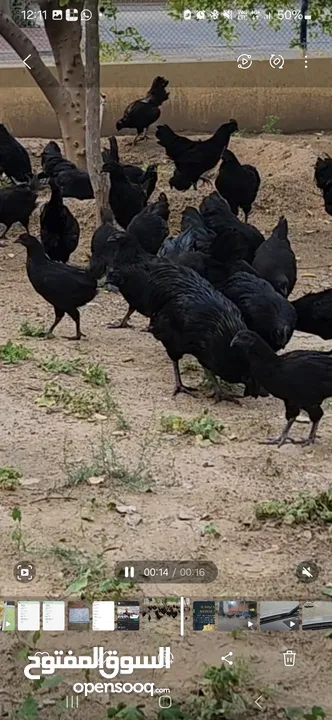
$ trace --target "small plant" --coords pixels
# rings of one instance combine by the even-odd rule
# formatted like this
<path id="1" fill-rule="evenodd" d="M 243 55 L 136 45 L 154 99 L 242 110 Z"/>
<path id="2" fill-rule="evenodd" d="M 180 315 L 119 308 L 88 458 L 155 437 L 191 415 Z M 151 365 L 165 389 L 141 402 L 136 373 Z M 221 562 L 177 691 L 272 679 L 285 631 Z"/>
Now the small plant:
<path id="1" fill-rule="evenodd" d="M 106 386 L 109 382 L 107 373 L 105 369 L 98 363 L 90 363 L 84 368 L 83 373 L 83 377 L 86 382 L 92 385 L 97 386 Z"/>
<path id="2" fill-rule="evenodd" d="M 314 706 L 310 709 L 306 710 L 300 707 L 288 707 L 284 708 L 285 712 L 285 717 L 289 720 L 325 720 L 326 716 L 326 712 L 322 707 L 318 706 Z"/>
<path id="3" fill-rule="evenodd" d="M 0 467 L 0 489 L 2 489 L 10 491 L 14 491 L 20 484 L 20 478 L 22 477 L 22 473 L 14 468 L 9 466 Z"/>
<path id="4" fill-rule="evenodd" d="M 44 371 L 54 373 L 73 374 L 81 369 L 82 362 L 80 358 L 76 358 L 71 360 L 62 360 L 53 355 L 52 357 L 42 360 L 39 365 Z"/>
<path id="5" fill-rule="evenodd" d="M 255 505 L 255 514 L 257 519 L 263 521 L 273 519 L 290 525 L 310 522 L 320 525 L 332 522 L 332 487 L 326 491 L 314 495 L 310 493 L 300 493 L 298 497 L 293 500 L 288 501 L 282 500 L 270 500 L 261 502 Z"/>
<path id="6" fill-rule="evenodd" d="M 28 348 L 24 347 L 23 345 L 15 344 L 10 340 L 5 344 L 0 346 L 0 359 L 6 364 L 18 364 L 32 356 L 32 351 Z"/>
<path id="7" fill-rule="evenodd" d="M 81 392 L 78 393 L 63 387 L 57 383 L 51 382 L 45 384 L 43 392 L 35 401 L 38 406 L 50 409 L 61 409 L 80 418 L 89 418 L 98 413 L 107 413 L 107 408 L 104 398 L 99 397 L 94 394 Z"/>
<path id="8" fill-rule="evenodd" d="M 137 463 L 132 466 L 124 462 L 117 453 L 112 443 L 108 442 L 105 446 L 103 451 L 102 462 L 103 471 L 102 472 L 109 481 L 113 483 L 118 483 L 137 492 L 145 492 L 149 491 L 154 483 L 153 475 L 147 467 L 146 456 L 146 445 L 143 441 L 141 448 L 141 452 Z"/>
<path id="9" fill-rule="evenodd" d="M 100 471 L 98 467 L 94 464 L 90 465 L 78 465 L 70 464 L 66 463 L 67 479 L 65 483 L 65 487 L 75 487 L 80 484 L 85 483 L 92 477 L 100 475 Z"/>
<path id="10" fill-rule="evenodd" d="M 161 419 L 161 427 L 164 432 L 175 432 L 181 434 L 186 434 L 195 436 L 199 439 L 207 439 L 215 443 L 220 442 L 220 436 L 224 428 L 222 424 L 208 415 L 204 414 L 204 415 L 191 419 L 186 419 L 176 415 L 163 416 Z"/>
<path id="11" fill-rule="evenodd" d="M 280 134 L 281 132 L 280 128 L 278 126 L 280 119 L 278 116 L 270 115 L 265 118 L 265 123 L 262 128 L 262 132 L 268 134 Z"/>
<path id="12" fill-rule="evenodd" d="M 203 531 L 204 535 L 215 537 L 215 538 L 220 537 L 220 534 L 217 529 L 215 523 L 212 521 L 205 525 Z"/>
<path id="13" fill-rule="evenodd" d="M 24 321 L 20 326 L 19 331 L 22 336 L 29 337 L 35 337 L 40 338 L 45 336 L 47 332 L 46 328 L 42 326 L 40 327 L 31 325 L 28 321 Z"/>
<path id="14" fill-rule="evenodd" d="M 17 524 L 11 534 L 12 541 L 16 543 L 17 548 L 18 552 L 25 549 L 25 544 L 23 540 L 22 521 L 22 514 L 20 508 L 14 507 L 11 513 L 11 519 Z"/>
<path id="15" fill-rule="evenodd" d="M 55 557 L 63 563 L 64 575 L 67 584 L 66 591 L 66 595 L 79 595 L 89 600 L 96 599 L 104 599 L 108 597 L 120 599 L 123 594 L 133 589 L 134 585 L 132 583 L 124 582 L 120 579 L 108 577 L 108 569 L 103 554 L 101 553 L 94 556 L 86 556 L 79 550 L 55 545 L 40 551 L 44 557 Z"/>
<path id="16" fill-rule="evenodd" d="M 237 718 L 248 716 L 248 709 L 251 704 L 250 700 L 246 696 L 246 686 L 250 678 L 248 667 L 244 662 L 239 661 L 231 667 L 215 667 L 211 666 L 206 669 L 201 687 L 201 695 L 189 698 L 184 707 L 188 712 L 190 718 L 207 718 L 210 720 L 215 720 L 221 716 L 230 720 Z"/>

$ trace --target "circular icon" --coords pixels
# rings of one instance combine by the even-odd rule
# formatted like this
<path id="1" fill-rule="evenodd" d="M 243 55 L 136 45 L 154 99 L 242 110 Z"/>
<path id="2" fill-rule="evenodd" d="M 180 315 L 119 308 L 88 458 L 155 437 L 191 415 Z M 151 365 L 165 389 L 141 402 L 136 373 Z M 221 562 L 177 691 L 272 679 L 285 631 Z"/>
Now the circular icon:
<path id="1" fill-rule="evenodd" d="M 36 574 L 36 569 L 34 565 L 29 561 L 23 561 L 14 566 L 14 576 L 17 581 L 22 583 L 26 583 L 31 582 L 34 578 Z"/>
<path id="2" fill-rule="evenodd" d="M 272 53 L 269 62 L 270 66 L 274 69 L 282 69 L 284 66 L 284 61 L 285 63 L 283 56 L 279 54 L 277 55 Z"/>
<path id="3" fill-rule="evenodd" d="M 252 62 L 251 55 L 247 54 L 242 54 L 237 58 L 238 68 L 241 69 L 248 69 L 252 66 Z"/>
<path id="4" fill-rule="evenodd" d="M 84 21 L 89 21 L 92 17 L 92 12 L 89 10 L 83 10 L 81 13 L 81 20 Z"/>
<path id="5" fill-rule="evenodd" d="M 172 699 L 170 695 L 161 695 L 158 699 L 158 704 L 161 709 L 166 709 L 171 707 L 172 705 Z"/>
<path id="6" fill-rule="evenodd" d="M 319 569 L 316 563 L 310 560 L 307 560 L 302 562 L 297 566 L 296 570 L 296 574 L 298 578 L 301 582 L 306 583 L 314 582 L 317 578 L 319 573 Z"/>

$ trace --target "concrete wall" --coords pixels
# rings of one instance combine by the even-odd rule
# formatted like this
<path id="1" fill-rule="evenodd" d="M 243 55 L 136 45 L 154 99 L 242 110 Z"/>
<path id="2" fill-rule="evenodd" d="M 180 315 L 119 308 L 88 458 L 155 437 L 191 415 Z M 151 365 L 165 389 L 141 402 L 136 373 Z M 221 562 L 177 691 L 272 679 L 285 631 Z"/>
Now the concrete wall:
<path id="1" fill-rule="evenodd" d="M 175 130 L 212 131 L 223 121 L 235 116 L 240 127 L 253 131 L 260 131 L 268 115 L 279 116 L 281 129 L 287 133 L 315 130 L 332 130 L 331 73 L 331 59 L 318 58 L 310 60 L 308 70 L 304 69 L 304 59 L 287 60 L 283 70 L 273 70 L 267 61 L 255 61 L 249 70 L 239 70 L 235 61 L 166 63 L 106 64 L 102 66 L 102 87 L 108 99 L 102 134 L 109 135 L 114 131 L 116 119 L 120 118 L 126 104 L 145 93 L 153 77 L 159 74 L 166 75 L 170 82 L 171 97 L 162 110 L 162 120 L 169 123 Z M 19 65 L 0 67 L 0 121 L 5 123 L 18 137 L 59 137 L 59 131 L 55 115 L 26 69 Z"/>

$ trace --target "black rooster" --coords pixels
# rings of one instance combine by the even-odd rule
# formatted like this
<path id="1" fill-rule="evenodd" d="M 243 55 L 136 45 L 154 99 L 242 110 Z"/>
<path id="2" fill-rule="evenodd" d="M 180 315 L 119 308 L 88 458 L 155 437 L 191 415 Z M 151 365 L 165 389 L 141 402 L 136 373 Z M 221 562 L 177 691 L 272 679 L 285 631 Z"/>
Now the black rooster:
<path id="1" fill-rule="evenodd" d="M 68 262 L 70 256 L 75 250 L 78 244 L 80 232 L 79 223 L 67 207 L 63 203 L 60 191 L 56 183 L 54 178 L 50 178 L 49 182 L 51 189 L 51 198 L 43 207 L 40 218 L 40 227 L 41 241 L 45 251 L 51 260 L 59 261 L 64 263 Z"/>
<path id="2" fill-rule="evenodd" d="M 255 333 L 248 331 L 238 333 L 231 343 L 232 347 L 242 351 L 244 356 L 248 360 L 253 376 L 270 394 L 284 401 L 287 424 L 279 438 L 266 440 L 268 444 L 276 444 L 280 447 L 287 441 L 289 432 L 302 408 L 309 414 L 312 425 L 308 438 L 302 441 L 302 445 L 309 445 L 315 442 L 318 425 L 324 413 L 321 406 L 324 399 L 332 397 L 332 352 L 323 352 L 300 350 L 284 354 L 280 356 L 274 353 L 267 343 Z"/>
<path id="3" fill-rule="evenodd" d="M 80 200 L 93 199 L 94 195 L 90 179 L 87 171 L 79 169 L 74 163 L 63 158 L 61 151 L 58 145 L 55 141 L 50 141 L 45 147 L 42 153 L 42 168 L 43 172 L 39 174 L 38 178 L 54 177 L 63 197 L 72 197 Z"/>
<path id="4" fill-rule="evenodd" d="M 236 120 L 230 120 L 229 122 L 221 125 L 211 138 L 203 141 L 195 141 L 177 134 L 167 125 L 158 125 L 156 135 L 159 144 L 165 148 L 167 156 L 175 163 L 176 170 L 173 176 L 169 181 L 170 187 L 175 188 L 180 191 L 189 189 L 192 184 L 196 190 L 199 179 L 208 180 L 203 174 L 208 171 L 214 168 L 219 161 L 223 152 L 227 147 L 232 133 L 238 130 L 238 126 Z"/>
<path id="5" fill-rule="evenodd" d="M 15 242 L 23 245 L 27 250 L 27 272 L 29 280 L 37 293 L 53 306 L 55 314 L 55 320 L 46 335 L 50 335 L 66 313 L 73 319 L 76 325 L 76 336 L 68 339 L 79 340 L 83 335 L 80 328 L 80 316 L 78 308 L 93 300 L 97 291 L 97 281 L 91 269 L 83 269 L 53 261 L 48 258 L 41 244 L 36 237 L 23 233 Z"/>
<path id="6" fill-rule="evenodd" d="M 218 175 L 215 181 L 215 186 L 219 193 L 227 200 L 232 211 L 237 216 L 240 208 L 244 211 L 246 223 L 251 210 L 252 205 L 256 198 L 260 185 L 260 177 L 258 171 L 254 166 L 247 164 L 241 165 L 234 153 L 227 149 L 223 151 L 222 160 Z"/>
<path id="7" fill-rule="evenodd" d="M 286 219 L 283 215 L 274 229 L 270 238 L 260 245 L 255 254 L 252 264 L 261 277 L 269 281 L 276 291 L 285 297 L 289 296 L 295 285 L 297 277 L 296 257 L 291 247 L 288 237 L 288 224 Z"/>
<path id="8" fill-rule="evenodd" d="M 309 293 L 292 302 L 297 315 L 296 329 L 300 331 L 313 334 L 319 336 L 325 340 L 332 339 L 332 289 L 327 289 L 316 293 Z"/>
<path id="9" fill-rule="evenodd" d="M 116 222 L 125 230 L 131 221 L 147 204 L 147 193 L 145 184 L 141 185 L 135 184 L 128 179 L 122 166 L 113 161 L 104 164 L 102 168 L 102 172 L 108 172 L 110 177 L 111 184 L 109 194 L 109 203 L 114 215 Z M 147 180 L 147 186 L 149 181 Z"/>
<path id="10" fill-rule="evenodd" d="M 292 305 L 288 300 L 277 293 L 269 282 L 246 272 L 237 272 L 231 276 L 222 287 L 223 292 L 240 310 L 248 328 L 258 333 L 270 346 L 273 350 L 277 351 L 285 347 L 293 334 L 296 324 L 296 313 Z"/>
<path id="11" fill-rule="evenodd" d="M 37 178 L 33 178 L 28 184 L 23 184 L 15 186 L 7 187 L 0 189 L 0 224 L 6 225 L 1 237 L 3 238 L 14 223 L 20 222 L 28 233 L 30 216 L 35 208 L 38 194 L 38 182 Z"/>
<path id="12" fill-rule="evenodd" d="M 328 155 L 324 158 L 318 158 L 316 162 L 315 169 L 315 180 L 318 188 L 322 190 L 324 201 L 325 209 L 328 214 L 332 216 L 332 158 Z"/>
<path id="13" fill-rule="evenodd" d="M 157 254 L 163 242 L 167 236 L 169 231 L 168 227 L 169 211 L 169 206 L 167 197 L 164 193 L 160 193 L 157 201 L 149 204 L 137 215 L 133 218 L 127 228 L 127 233 L 138 241 L 145 251 L 153 255 Z"/>
<path id="14" fill-rule="evenodd" d="M 119 131 L 124 128 L 129 128 L 136 129 L 137 134 L 134 139 L 134 146 L 141 135 L 144 133 L 143 139 L 147 139 L 147 131 L 150 125 L 154 123 L 159 119 L 161 113 L 160 106 L 169 98 L 169 92 L 166 91 L 169 81 L 163 77 L 158 76 L 153 80 L 152 84 L 145 97 L 137 100 L 127 106 L 121 119 L 116 122 L 116 129 Z"/>
<path id="15" fill-rule="evenodd" d="M 146 189 L 147 198 L 149 198 L 155 189 L 158 177 L 157 174 L 157 166 L 154 164 L 148 165 L 147 169 L 143 169 L 139 166 L 131 164 L 121 163 L 120 160 L 117 141 L 115 136 L 111 136 L 109 139 L 110 149 L 104 149 L 102 152 L 103 163 L 107 163 L 113 161 L 119 164 L 123 167 L 126 176 L 130 182 L 139 185 L 144 185 Z"/>
<path id="16" fill-rule="evenodd" d="M 205 224 L 210 231 L 214 232 L 216 237 L 211 246 L 210 253 L 213 257 L 221 262 L 229 262 L 241 259 L 245 260 L 249 263 L 252 263 L 256 250 L 264 241 L 264 237 L 256 227 L 250 224 L 241 222 L 232 212 L 226 200 L 220 196 L 218 192 L 214 192 L 203 199 L 200 205 L 200 210 Z"/>
<path id="17" fill-rule="evenodd" d="M 182 382 L 179 369 L 179 360 L 186 354 L 190 354 L 197 358 L 200 364 L 214 376 L 231 383 L 243 383 L 250 386 L 253 394 L 257 395 L 259 390 L 252 382 L 248 365 L 241 357 L 241 353 L 234 354 L 230 344 L 237 332 L 246 328 L 240 312 L 234 304 L 210 285 L 207 281 L 189 268 L 178 266 L 170 262 L 163 262 L 150 271 L 149 283 L 151 291 L 151 303 L 153 310 L 150 325 L 150 330 L 156 339 L 162 342 L 173 364 L 175 380 L 174 394 L 181 392 L 191 392 L 191 388 L 186 388 Z M 223 398 L 234 401 L 234 396 L 226 394 Z M 221 399 L 219 387 L 219 399 Z"/>
<path id="18" fill-rule="evenodd" d="M 12 135 L 2 123 L 0 125 L 0 175 L 4 172 L 12 182 L 27 182 L 32 176 L 32 171 L 30 159 L 27 151 Z"/>

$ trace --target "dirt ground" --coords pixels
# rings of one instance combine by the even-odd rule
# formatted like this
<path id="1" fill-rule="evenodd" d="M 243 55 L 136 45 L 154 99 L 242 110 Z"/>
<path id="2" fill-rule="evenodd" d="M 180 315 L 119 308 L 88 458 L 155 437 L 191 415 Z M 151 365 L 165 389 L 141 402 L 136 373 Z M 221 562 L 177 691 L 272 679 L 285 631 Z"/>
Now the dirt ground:
<path id="1" fill-rule="evenodd" d="M 74 330 L 70 318 L 60 324 L 52 341 L 20 335 L 21 323 L 49 326 L 52 321 L 52 310 L 33 290 L 25 274 L 25 249 L 11 244 L 19 232 L 15 226 L 0 254 L 1 312 L 0 343 L 21 343 L 33 353 L 19 365 L 0 363 L 0 396 L 1 408 L 0 467 L 11 466 L 22 472 L 21 484 L 13 491 L 0 490 L 1 596 L 5 599 L 66 597 L 68 586 L 88 568 L 87 597 L 123 597 L 123 585 L 104 592 L 101 582 L 114 577 L 115 563 L 126 560 L 212 560 L 219 569 L 218 579 L 208 585 L 151 584 L 132 588 L 131 596 L 239 597 L 270 600 L 322 599 L 321 589 L 332 580 L 331 532 L 325 526 L 260 524 L 254 518 L 254 503 L 273 498 L 290 499 L 302 491 L 318 492 L 331 486 L 332 409 L 328 401 L 320 432 L 320 442 L 311 449 L 289 444 L 279 450 L 258 443 L 267 436 L 279 434 L 284 420 L 282 403 L 272 398 L 244 399 L 239 407 L 226 402 L 215 406 L 202 389 L 197 398 L 180 395 L 174 398 L 172 368 L 163 347 L 150 334 L 140 333 L 147 320 L 134 313 L 133 329 L 109 330 L 105 323 L 121 317 L 127 307 L 121 297 L 102 291 L 82 312 L 82 328 L 88 337 L 79 343 L 65 340 Z M 151 631 L 144 622 L 144 633 L 110 636 L 119 652 L 148 651 L 170 641 L 175 660 L 169 673 L 158 678 L 158 684 L 170 687 L 173 696 L 183 698 L 193 689 L 206 664 L 220 664 L 220 656 L 232 650 L 236 658 L 244 657 L 253 674 L 250 718 L 256 696 L 264 695 L 262 718 L 283 718 L 286 705 L 323 706 L 332 719 L 331 667 L 332 641 L 324 632 L 285 634 L 250 632 L 233 637 L 227 633 L 192 633 L 189 627 L 184 638 L 165 631 L 166 624 L 153 623 Z M 316 155 L 332 150 L 332 137 L 317 135 L 293 136 L 234 137 L 231 146 L 242 161 L 255 164 L 261 175 L 261 189 L 250 220 L 267 236 L 282 214 L 286 215 L 298 264 L 298 280 L 293 297 L 330 286 L 332 263 L 332 219 L 325 214 L 322 199 L 312 180 Z M 188 204 L 197 205 L 210 188 L 178 194 L 168 188 L 171 166 L 154 140 L 130 149 L 120 138 L 121 157 L 138 163 L 158 162 L 158 191 L 167 191 L 171 206 L 171 232 L 178 233 L 182 209 Z M 30 690 L 16 652 L 32 638 L 2 632 L 0 670 L 7 683 L 0 691 L 3 717 L 9 716 Z M 102 404 L 89 420 L 39 405 L 46 382 L 54 382 L 75 392 L 92 393 Z M 224 425 L 220 444 L 162 431 L 160 420 L 164 415 L 195 418 L 205 412 Z M 53 356 L 65 361 L 80 357 L 82 365 L 99 362 L 109 375 L 108 390 L 86 384 L 80 372 L 70 375 L 43 371 L 39 363 Z M 93 201 L 66 201 L 82 226 L 79 247 L 72 261 L 86 263 L 95 222 Z M 37 648 L 81 650 L 103 642 L 87 633 L 43 634 Z M 114 699 L 93 695 L 70 717 L 103 720 L 106 701 L 115 704 Z M 41 720 L 52 720 L 61 716 L 51 702 L 66 694 L 62 685 L 38 696 Z M 312 585 L 300 584 L 295 573 L 297 564 L 308 557 L 320 567 L 319 579 Z M 23 586 L 15 580 L 13 570 L 16 562 L 28 559 L 37 567 L 34 582 Z M 332 349 L 332 343 L 295 332 L 288 348 Z M 200 385 L 202 374 L 189 359 L 183 361 L 183 376 L 188 384 Z M 37 167 L 44 141 L 24 139 Z M 296 667 L 284 668 L 282 654 L 287 648 L 298 652 Z M 12 535 L 15 523 L 11 516 L 14 507 L 21 508 L 21 538 Z M 299 436 L 309 433 L 309 424 L 296 423 L 294 432 Z M 38 234 L 38 211 L 30 226 Z M 106 648 L 111 643 L 108 636 L 102 638 Z M 158 710 L 155 697 L 151 715 Z M 274 695 L 268 693 L 267 686 L 274 686 Z M 99 463 L 108 456 L 102 470 Z"/>

